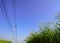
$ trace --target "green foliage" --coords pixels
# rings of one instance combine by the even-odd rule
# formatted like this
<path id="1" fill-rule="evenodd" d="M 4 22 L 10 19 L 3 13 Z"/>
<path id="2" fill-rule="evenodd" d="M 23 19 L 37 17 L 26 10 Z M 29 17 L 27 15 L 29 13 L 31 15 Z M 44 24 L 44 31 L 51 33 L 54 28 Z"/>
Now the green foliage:
<path id="1" fill-rule="evenodd" d="M 13 43 L 11 41 L 1 40 L 0 39 L 0 43 Z"/>
<path id="2" fill-rule="evenodd" d="M 55 33 L 56 31 L 56 43 L 60 43 L 60 12 L 57 16 L 57 20 L 55 28 L 56 28 Z"/>
<path id="3" fill-rule="evenodd" d="M 57 21 L 56 24 L 53 29 L 48 25 L 43 25 L 40 29 L 42 30 L 39 32 L 32 33 L 28 38 L 27 36 L 26 43 L 60 43 L 60 12 L 57 17 Z"/>
<path id="4" fill-rule="evenodd" d="M 40 32 L 36 33 L 38 32 L 33 33 L 27 38 L 26 42 L 29 43 L 55 43 L 55 39 L 54 41 L 55 36 L 55 32 L 48 27 L 44 27 L 44 29 Z"/>

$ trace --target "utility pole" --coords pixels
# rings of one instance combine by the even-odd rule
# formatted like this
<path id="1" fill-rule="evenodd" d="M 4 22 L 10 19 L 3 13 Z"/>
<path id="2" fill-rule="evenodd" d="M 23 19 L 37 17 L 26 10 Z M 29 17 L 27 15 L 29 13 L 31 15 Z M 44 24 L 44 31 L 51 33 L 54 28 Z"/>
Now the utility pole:
<path id="1" fill-rule="evenodd" d="M 14 21 L 13 32 L 15 37 L 14 41 L 15 39 L 15 43 L 17 43 L 17 30 L 16 19 L 16 0 L 12 0 L 12 7 L 13 13 Z"/>
<path id="2" fill-rule="evenodd" d="M 15 43 L 17 43 L 17 25 L 14 26 L 15 38 Z"/>
<path id="3" fill-rule="evenodd" d="M 12 43 L 18 43 L 17 40 L 17 29 L 16 31 L 17 26 L 15 25 L 13 28 L 12 37 L 13 41 L 12 39 Z"/>

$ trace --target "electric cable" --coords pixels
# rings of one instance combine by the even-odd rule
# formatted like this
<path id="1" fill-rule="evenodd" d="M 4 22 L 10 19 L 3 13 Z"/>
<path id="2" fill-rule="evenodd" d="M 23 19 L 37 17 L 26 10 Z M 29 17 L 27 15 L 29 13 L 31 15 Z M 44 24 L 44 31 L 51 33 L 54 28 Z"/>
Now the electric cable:
<path id="1" fill-rule="evenodd" d="M 0 0 L 1 8 L 1 10 L 3 14 L 2 14 L 6 22 L 10 27 L 11 29 L 12 27 L 12 26 L 9 19 L 6 9 L 5 4 L 4 6 L 4 1 L 2 0 Z M 12 31 L 12 29 L 9 30 Z"/>

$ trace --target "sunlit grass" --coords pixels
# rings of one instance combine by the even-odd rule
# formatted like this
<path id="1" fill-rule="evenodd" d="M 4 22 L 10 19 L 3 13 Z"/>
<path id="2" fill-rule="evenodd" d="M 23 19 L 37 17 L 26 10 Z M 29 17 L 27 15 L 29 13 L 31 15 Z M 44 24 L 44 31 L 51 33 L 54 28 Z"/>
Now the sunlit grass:
<path id="1" fill-rule="evenodd" d="M 13 43 L 11 41 L 1 40 L 0 39 L 0 43 Z"/>

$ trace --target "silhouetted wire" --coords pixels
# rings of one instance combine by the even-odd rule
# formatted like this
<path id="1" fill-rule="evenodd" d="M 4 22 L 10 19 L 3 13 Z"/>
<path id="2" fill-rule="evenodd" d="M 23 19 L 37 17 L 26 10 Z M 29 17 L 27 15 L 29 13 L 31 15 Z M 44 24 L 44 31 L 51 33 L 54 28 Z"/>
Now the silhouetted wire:
<path id="1" fill-rule="evenodd" d="M 4 6 L 4 1 L 2 0 L 0 0 L 1 2 L 0 1 L 1 7 L 1 9 L 3 14 L 2 14 L 5 19 L 6 23 L 11 27 L 9 28 L 12 28 L 12 26 L 9 19 L 6 9 L 5 4 Z M 11 29 L 9 30 L 12 31 Z"/>

